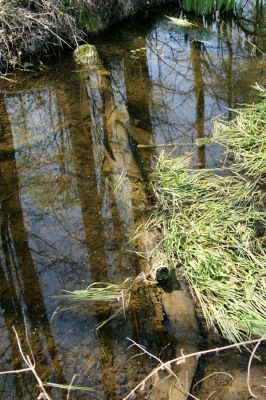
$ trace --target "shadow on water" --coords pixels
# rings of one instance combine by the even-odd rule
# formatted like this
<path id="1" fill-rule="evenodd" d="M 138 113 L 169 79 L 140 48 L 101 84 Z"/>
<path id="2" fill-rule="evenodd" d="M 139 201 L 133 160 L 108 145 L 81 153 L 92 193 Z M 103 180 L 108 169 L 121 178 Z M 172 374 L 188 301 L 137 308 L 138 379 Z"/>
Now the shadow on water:
<path id="1" fill-rule="evenodd" d="M 128 277 L 137 275 L 141 271 L 140 261 L 128 240 L 140 220 L 147 216 L 149 192 L 147 184 L 156 157 L 163 148 L 174 156 L 193 150 L 197 164 L 202 168 L 216 166 L 223 155 L 220 146 L 196 149 L 194 145 L 196 139 L 211 135 L 212 118 L 223 113 L 232 119 L 232 111 L 228 110 L 242 103 L 255 101 L 257 94 L 250 86 L 256 82 L 265 84 L 265 64 L 260 52 L 254 54 L 253 45 L 264 51 L 265 40 L 256 34 L 260 28 L 262 9 L 256 8 L 236 22 L 197 21 L 198 28 L 186 29 L 174 26 L 163 17 L 140 21 L 135 26 L 128 22 L 95 42 L 100 56 L 99 63 L 92 68 L 76 65 L 70 56 L 51 69 L 31 76 L 21 75 L 16 85 L 3 86 L 0 95 L 0 305 L 1 358 L 0 370 L 15 369 L 22 367 L 12 329 L 14 324 L 22 339 L 26 321 L 40 376 L 45 381 L 69 383 L 74 374 L 79 374 L 75 383 L 94 387 L 98 399 L 120 399 L 153 368 L 152 361 L 143 356 L 132 358 L 136 351 L 127 350 L 129 337 L 144 345 L 152 352 L 166 359 L 175 356 L 177 346 L 182 344 L 182 338 L 166 325 L 163 311 L 158 304 L 161 295 L 141 289 L 126 319 L 118 318 L 99 331 L 95 331 L 96 324 L 109 317 L 112 310 L 108 305 L 83 305 L 59 314 L 52 321 L 51 317 L 58 303 L 51 297 L 63 289 L 70 290 L 87 287 L 93 281 L 121 282 Z M 31 375 L 1 377 L 0 399 L 32 399 L 38 397 L 38 391 Z M 62 392 L 53 390 L 53 399 L 67 398 Z M 86 395 L 74 393 L 73 399 L 86 398 Z M 162 148 L 157 145 L 172 143 L 177 146 Z M 168 11 L 176 16 L 176 9 Z M 254 11 L 256 17 L 249 20 Z"/>

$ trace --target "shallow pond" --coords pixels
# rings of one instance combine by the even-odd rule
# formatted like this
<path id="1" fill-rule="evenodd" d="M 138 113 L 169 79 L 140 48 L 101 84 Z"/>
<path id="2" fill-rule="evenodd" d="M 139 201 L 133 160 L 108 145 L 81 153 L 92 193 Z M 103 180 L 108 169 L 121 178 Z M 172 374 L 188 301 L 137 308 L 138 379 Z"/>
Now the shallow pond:
<path id="1" fill-rule="evenodd" d="M 85 303 L 53 315 L 57 306 L 62 303 L 52 297 L 64 290 L 82 289 L 95 281 L 123 282 L 126 278 L 137 276 L 142 267 L 134 245 L 128 241 L 140 221 L 146 218 L 152 207 L 147 183 L 157 155 L 163 150 L 171 152 L 172 157 L 190 150 L 201 168 L 216 166 L 223 155 L 220 145 L 198 149 L 194 146 L 195 140 L 212 134 L 212 118 L 222 114 L 230 119 L 234 113 L 230 110 L 240 104 L 256 101 L 258 96 L 252 85 L 266 83 L 265 58 L 261 55 L 266 49 L 265 37 L 256 35 L 262 19 L 252 11 L 244 20 L 221 22 L 197 19 L 193 28 L 178 27 L 162 15 L 140 16 L 135 24 L 128 21 L 94 41 L 99 54 L 99 62 L 91 67 L 76 64 L 71 53 L 42 71 L 19 74 L 11 78 L 17 82 L 0 81 L 0 309 L 0 371 L 23 368 L 12 328 L 14 325 L 23 342 L 26 323 L 39 374 L 45 382 L 69 383 L 76 373 L 75 384 L 94 387 L 94 397 L 102 400 L 121 399 L 154 367 L 152 360 L 145 356 L 133 357 L 139 352 L 129 347 L 128 337 L 145 346 L 150 351 L 166 360 L 175 355 L 177 343 L 181 340 L 166 320 L 154 293 L 143 290 L 125 320 L 122 315 L 96 332 L 95 326 L 110 316 L 112 307 Z M 0 378 L 0 400 L 38 399 L 38 390 L 31 374 L 5 375 Z M 66 398 L 68 393 L 54 389 L 52 393 L 53 400 Z M 71 399 L 88 398 L 88 394 L 72 392 Z M 177 9 L 168 9 L 167 15 L 178 16 Z"/>

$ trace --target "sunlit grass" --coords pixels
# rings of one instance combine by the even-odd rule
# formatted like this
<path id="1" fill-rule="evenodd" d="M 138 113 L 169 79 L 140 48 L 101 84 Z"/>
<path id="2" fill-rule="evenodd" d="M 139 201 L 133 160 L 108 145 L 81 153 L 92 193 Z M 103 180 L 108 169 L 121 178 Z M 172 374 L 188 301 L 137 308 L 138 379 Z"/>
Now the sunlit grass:
<path id="1" fill-rule="evenodd" d="M 177 159 L 168 159 L 163 153 L 159 158 L 153 177 L 155 195 L 158 203 L 159 209 L 152 217 L 150 225 L 159 228 L 163 235 L 164 248 L 170 260 L 181 267 L 181 272 L 188 282 L 194 296 L 200 305 L 208 326 L 218 326 L 223 336 L 235 342 L 252 335 L 264 335 L 266 330 L 266 270 L 265 237 L 257 237 L 256 232 L 257 225 L 265 225 L 265 215 L 261 210 L 263 209 L 262 194 L 256 190 L 255 184 L 236 176 L 223 176 L 220 171 L 196 170 L 189 167 L 190 157 L 186 155 Z"/>
<path id="2" fill-rule="evenodd" d="M 209 140 L 213 143 L 220 143 L 226 146 L 226 154 L 228 158 L 232 158 L 234 162 L 233 169 L 238 172 L 243 172 L 249 176 L 261 182 L 265 183 L 266 175 L 266 90 L 257 86 L 257 88 L 261 93 L 263 100 L 257 104 L 243 107 L 235 111 L 237 115 L 236 118 L 229 122 L 221 120 L 215 122 L 214 136 Z"/>
<path id="3" fill-rule="evenodd" d="M 119 284 L 115 284 L 107 282 L 94 282 L 86 288 L 87 289 L 70 291 L 62 290 L 62 293 L 51 297 L 62 300 L 67 302 L 67 305 L 63 307 L 64 306 L 59 305 L 53 314 L 52 320 L 59 312 L 67 311 L 76 307 L 78 303 L 86 301 L 100 302 L 104 302 L 113 303 L 118 308 L 114 311 L 111 314 L 106 320 L 104 320 L 97 324 L 96 330 L 100 329 L 109 322 L 120 315 L 125 315 L 130 303 L 131 292 L 133 288 L 137 281 L 137 277 L 133 282 L 131 279 L 126 279 L 123 283 Z"/>

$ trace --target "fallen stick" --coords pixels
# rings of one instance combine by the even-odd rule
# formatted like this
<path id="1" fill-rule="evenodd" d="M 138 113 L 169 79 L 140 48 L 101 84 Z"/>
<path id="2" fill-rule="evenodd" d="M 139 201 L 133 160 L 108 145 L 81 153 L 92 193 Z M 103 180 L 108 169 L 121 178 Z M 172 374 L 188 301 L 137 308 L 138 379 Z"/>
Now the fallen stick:
<path id="1" fill-rule="evenodd" d="M 169 147 L 192 146 L 202 147 L 204 146 L 203 144 L 191 143 L 162 143 L 160 144 L 155 144 L 151 145 L 139 144 L 137 146 L 138 148 L 142 148 L 144 149 L 160 147 Z"/>
<path id="2" fill-rule="evenodd" d="M 42 381 L 38 375 L 35 368 L 35 362 L 31 348 L 28 339 L 27 332 L 26 335 L 27 343 L 29 347 L 30 352 L 32 356 L 32 360 L 29 355 L 28 355 L 23 352 L 20 340 L 16 330 L 13 325 L 13 327 L 12 328 L 15 334 L 16 339 L 19 351 L 21 356 L 23 360 L 27 366 L 27 368 L 22 368 L 24 369 L 6 371 L 0 372 L 0 375 L 11 374 L 17 374 L 31 371 L 35 378 L 41 391 L 42 396 L 47 400 L 52 400 L 51 398 L 45 389 Z"/>
<path id="3" fill-rule="evenodd" d="M 252 353 L 248 368 L 248 380 L 247 378 L 249 392 L 250 388 L 249 382 L 251 361 L 254 355 L 254 354 L 261 342 L 266 340 L 266 338 L 264 337 L 259 339 L 246 341 L 217 348 L 215 348 L 203 351 L 196 352 L 185 355 L 181 352 L 181 356 L 166 362 L 165 363 L 161 362 L 159 366 L 151 371 L 151 373 L 146 376 L 140 383 L 133 388 L 127 396 L 122 399 L 127 400 L 132 396 L 133 396 L 138 389 L 142 389 L 150 378 L 159 373 L 158 371 L 167 369 L 171 368 L 171 363 L 181 364 L 187 361 L 185 360 L 192 357 L 196 357 L 198 358 L 203 355 L 223 351 L 241 346 L 246 346 L 252 344 L 256 344 L 256 345 Z M 131 343 L 139 348 L 143 351 L 145 349 L 137 343 L 133 339 L 127 338 Z M 250 393 L 254 398 L 254 395 L 251 391 Z"/>
<path id="4" fill-rule="evenodd" d="M 17 83 L 17 81 L 13 79 L 9 78 L 5 76 L 0 73 L 0 79 L 2 79 L 12 83 Z"/>

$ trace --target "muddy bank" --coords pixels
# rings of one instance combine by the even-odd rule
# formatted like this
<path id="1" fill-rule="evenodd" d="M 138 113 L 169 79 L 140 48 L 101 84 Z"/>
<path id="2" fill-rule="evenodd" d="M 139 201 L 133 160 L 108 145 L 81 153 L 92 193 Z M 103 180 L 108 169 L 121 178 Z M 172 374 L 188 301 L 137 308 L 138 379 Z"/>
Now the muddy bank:
<path id="1" fill-rule="evenodd" d="M 96 33 L 104 30 L 112 24 L 141 10 L 157 6 L 166 2 L 165 0 L 102 0 L 98 1 L 80 0 L 59 0 L 51 2 L 47 0 L 35 1 L 26 0 L 20 1 L 16 0 L 12 2 L 5 0 L 0 0 L 0 71 L 20 66 L 21 62 L 26 59 L 41 57 L 51 53 L 57 53 L 59 48 L 66 47 L 70 49 L 76 47 L 78 43 L 84 41 L 86 35 Z"/>
<path id="2" fill-rule="evenodd" d="M 137 23 L 149 8 L 155 8 L 163 7 L 162 15 L 166 13 L 166 7 L 173 3 L 179 7 L 178 12 L 188 12 L 193 11 L 200 14 L 204 13 L 211 14 L 211 8 L 198 9 L 196 5 L 188 2 L 169 0 L 92 0 L 56 0 L 52 1 L 46 0 L 15 0 L 11 2 L 7 0 L 0 0 L 0 72 L 5 72 L 10 69 L 19 68 L 27 69 L 31 62 L 53 55 L 58 55 L 62 49 L 74 50 L 78 45 L 91 40 L 96 33 L 103 32 L 113 24 L 139 12 L 139 15 L 134 17 Z M 250 1 L 251 7 L 245 5 L 244 9 L 235 10 L 236 17 L 241 28 L 247 35 L 258 36 L 259 31 L 264 32 L 265 26 L 259 22 L 265 18 L 265 6 L 261 3 L 257 6 L 255 18 L 251 20 L 245 16 L 253 13 L 254 3 Z M 247 41 L 242 45 L 249 47 L 253 53 L 260 52 L 261 43 Z"/>

